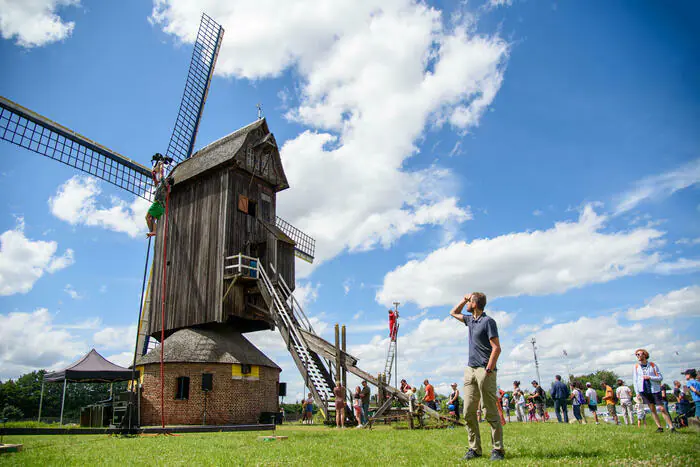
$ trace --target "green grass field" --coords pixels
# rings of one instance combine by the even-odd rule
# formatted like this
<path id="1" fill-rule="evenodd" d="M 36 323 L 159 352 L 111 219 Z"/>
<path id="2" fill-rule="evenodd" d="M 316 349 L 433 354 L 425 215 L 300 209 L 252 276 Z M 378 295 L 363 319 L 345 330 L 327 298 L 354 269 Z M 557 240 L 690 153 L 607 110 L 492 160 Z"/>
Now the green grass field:
<path id="1" fill-rule="evenodd" d="M 6 436 L 4 443 L 24 443 L 24 452 L 0 455 L 0 465 L 220 465 L 432 465 L 441 466 L 459 464 L 466 448 L 467 436 L 463 428 L 433 430 L 408 430 L 381 426 L 373 430 L 337 429 L 293 424 L 280 427 L 275 434 L 288 436 L 288 439 L 268 442 L 258 440 L 258 436 L 272 434 L 268 432 L 190 434 L 175 436 L 112 437 L 103 435 L 55 436 Z M 674 435 L 670 433 L 656 434 L 652 425 L 645 428 L 605 425 L 522 424 L 512 423 L 504 427 L 507 463 L 523 465 L 576 464 L 593 465 L 695 465 L 700 455 L 700 434 L 686 431 Z M 486 441 L 483 452 L 490 453 L 490 436 L 487 424 L 482 424 L 482 439 Z M 487 458 L 469 462 L 476 464 L 488 463 Z"/>

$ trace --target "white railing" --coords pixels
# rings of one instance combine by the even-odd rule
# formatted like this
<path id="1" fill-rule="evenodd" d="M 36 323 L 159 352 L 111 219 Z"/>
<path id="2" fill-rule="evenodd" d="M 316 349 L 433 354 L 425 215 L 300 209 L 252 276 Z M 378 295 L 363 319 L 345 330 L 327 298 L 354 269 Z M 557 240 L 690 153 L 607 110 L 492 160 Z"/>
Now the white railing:
<path id="1" fill-rule="evenodd" d="M 284 280 L 282 276 L 278 274 L 274 266 L 270 263 L 270 267 L 277 277 L 279 286 L 287 303 L 292 311 L 293 315 L 306 331 L 316 334 L 312 326 L 310 321 L 303 311 L 303 309 Z"/>
<path id="2" fill-rule="evenodd" d="M 234 273 L 243 274 L 244 270 L 245 270 L 251 278 L 259 278 L 259 259 L 241 254 L 224 257 L 224 273 Z M 228 262 L 232 262 L 232 264 L 227 264 Z"/>

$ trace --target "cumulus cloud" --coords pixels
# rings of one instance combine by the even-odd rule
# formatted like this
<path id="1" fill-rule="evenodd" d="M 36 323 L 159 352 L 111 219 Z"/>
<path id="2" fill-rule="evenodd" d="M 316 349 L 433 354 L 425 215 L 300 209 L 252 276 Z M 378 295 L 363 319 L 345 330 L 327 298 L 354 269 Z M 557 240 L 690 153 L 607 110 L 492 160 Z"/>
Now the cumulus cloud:
<path id="1" fill-rule="evenodd" d="M 454 242 L 431 253 L 423 259 L 410 261 L 385 275 L 383 286 L 376 295 L 377 301 L 388 305 L 396 296 L 405 301 L 412 301 L 423 307 L 451 304 L 465 294 L 465 284 L 471 284 L 491 297 L 560 293 L 589 284 L 603 282 L 648 271 L 667 273 L 697 268 L 694 260 L 681 260 L 670 263 L 663 262 L 659 250 L 664 232 L 647 227 L 625 231 L 609 232 L 603 230 L 608 217 L 596 213 L 591 206 L 586 206 L 577 221 L 558 222 L 551 229 L 513 233 L 485 239 L 477 239 L 470 242 Z"/>
<path id="2" fill-rule="evenodd" d="M 54 273 L 69 266 L 74 263 L 73 250 L 67 248 L 62 255 L 57 255 L 58 244 L 54 241 L 32 241 L 25 236 L 24 230 L 25 226 L 23 218 L 19 218 L 15 229 L 6 231 L 0 235 L 0 295 L 10 295 L 29 292 L 37 281 L 46 273 Z"/>
<path id="3" fill-rule="evenodd" d="M 448 171 L 435 166 L 415 172 L 405 168 L 406 159 L 419 152 L 415 144 L 428 126 L 450 124 L 462 133 L 477 125 L 485 109 L 492 103 L 501 84 L 510 46 L 497 35 L 477 35 L 471 22 L 446 25 L 439 10 L 411 0 L 342 0 L 331 2 L 317 0 L 242 2 L 206 2 L 197 4 L 180 0 L 155 0 L 151 20 L 184 42 L 194 41 L 200 9 L 204 9 L 230 32 L 223 43 L 216 70 L 219 75 L 256 79 L 277 75 L 292 67 L 298 78 L 294 103 L 285 92 L 285 104 L 290 106 L 286 117 L 310 128 L 284 144 L 281 153 L 292 190 L 279 199 L 280 214 L 317 239 L 316 265 L 345 251 L 364 251 L 378 247 L 388 247 L 400 237 L 431 225 L 448 229 L 471 218 L 471 212 L 452 195 L 454 182 Z M 304 265 L 298 272 L 303 276 L 311 269 Z"/>
<path id="4" fill-rule="evenodd" d="M 643 202 L 650 200 L 659 199 L 670 196 L 676 192 L 695 185 L 700 182 L 700 157 L 678 168 L 668 172 L 648 177 L 637 182 L 634 187 L 620 196 L 615 209 L 616 214 L 624 213 L 633 209 Z"/>
<path id="5" fill-rule="evenodd" d="M 76 338 L 66 329 L 56 325 L 53 321 L 53 316 L 44 308 L 40 308 L 30 313 L 22 312 L 12 312 L 8 314 L 0 315 L 0 378 L 16 377 L 27 372 L 40 369 L 57 369 L 79 356 L 87 350 L 85 343 Z"/>
<path id="6" fill-rule="evenodd" d="M 49 206 L 52 214 L 58 218 L 72 225 L 98 226 L 112 231 L 126 233 L 132 238 L 138 236 L 146 230 L 144 218 L 149 205 L 147 201 L 136 196 L 130 204 L 113 196 L 108 205 L 104 207 L 98 199 L 101 192 L 98 180 L 93 177 L 82 175 L 75 175 L 58 188 L 57 193 L 49 199 Z"/>
<path id="7" fill-rule="evenodd" d="M 666 294 L 659 294 L 655 296 L 643 307 L 628 310 L 626 314 L 627 318 L 633 320 L 643 320 L 651 318 L 694 317 L 700 317 L 700 286 L 695 285 L 672 291 Z"/>
<path id="8" fill-rule="evenodd" d="M 59 9 L 80 4 L 79 0 L 0 0 L 0 32 L 4 39 L 15 39 L 17 45 L 26 48 L 41 46 L 63 40 L 70 36 L 76 23 L 70 21 L 66 21 L 57 13 Z"/>
<path id="9" fill-rule="evenodd" d="M 128 326 L 116 327 L 106 327 L 96 332 L 93 337 L 93 341 L 98 351 L 102 351 L 99 349 L 118 349 L 116 350 L 134 348 L 137 330 L 136 324 Z"/>
<path id="10" fill-rule="evenodd" d="M 531 337 L 536 337 L 537 354 L 540 365 L 540 373 L 545 384 L 553 380 L 554 374 L 565 375 L 567 371 L 577 374 L 585 374 L 600 370 L 608 370 L 615 371 L 624 378 L 629 378 L 635 361 L 634 350 L 641 347 L 649 350 L 653 359 L 665 372 L 668 380 L 682 366 L 681 361 L 696 361 L 691 349 L 676 345 L 673 331 L 669 327 L 635 323 L 628 325 L 621 323 L 618 316 L 608 314 L 600 316 L 586 316 L 572 321 L 556 324 L 539 330 L 515 343 L 511 351 L 503 355 L 504 363 L 504 376 L 510 376 L 524 380 L 535 377 L 535 370 Z M 567 351 L 568 357 L 564 357 L 563 350 Z M 692 349 L 700 342 L 695 341 Z"/>

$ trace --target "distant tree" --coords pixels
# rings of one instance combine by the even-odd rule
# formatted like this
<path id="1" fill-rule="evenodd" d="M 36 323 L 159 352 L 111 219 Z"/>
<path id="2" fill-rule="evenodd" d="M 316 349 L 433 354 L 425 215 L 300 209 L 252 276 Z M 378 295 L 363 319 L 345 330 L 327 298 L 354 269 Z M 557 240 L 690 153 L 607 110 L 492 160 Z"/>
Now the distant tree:
<path id="1" fill-rule="evenodd" d="M 24 416 L 23 412 L 15 406 L 11 405 L 5 405 L 0 413 L 0 417 L 12 421 L 21 420 Z"/>

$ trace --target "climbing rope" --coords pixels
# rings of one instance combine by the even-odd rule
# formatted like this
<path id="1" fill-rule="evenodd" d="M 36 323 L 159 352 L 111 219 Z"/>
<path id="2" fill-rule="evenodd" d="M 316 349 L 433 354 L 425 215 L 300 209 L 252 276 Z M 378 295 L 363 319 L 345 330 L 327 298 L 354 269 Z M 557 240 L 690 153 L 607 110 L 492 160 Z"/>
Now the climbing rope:
<path id="1" fill-rule="evenodd" d="M 143 310 L 146 281 L 148 269 L 151 246 L 151 241 L 152 237 L 148 237 L 148 241 L 147 252 L 144 270 L 141 295 L 137 330 L 137 334 L 132 365 L 132 373 L 131 378 L 132 390 L 138 394 L 137 388 L 138 386 L 135 375 L 136 371 L 136 362 L 138 351 L 138 345 L 141 328 L 142 316 Z M 133 429 L 132 418 L 132 414 L 133 410 L 131 410 L 132 401 L 130 398 L 129 405 L 130 408 L 129 413 L 129 430 Z"/>
<path id="2" fill-rule="evenodd" d="M 167 276 L 167 237 L 169 210 L 170 185 L 166 185 L 166 197 L 163 236 L 163 253 L 162 262 L 163 268 L 161 302 L 161 328 L 160 351 L 160 391 L 161 413 L 161 423 L 163 428 L 165 428 L 164 397 L 164 341 L 165 337 L 164 333 L 165 321 L 166 280 Z"/>

